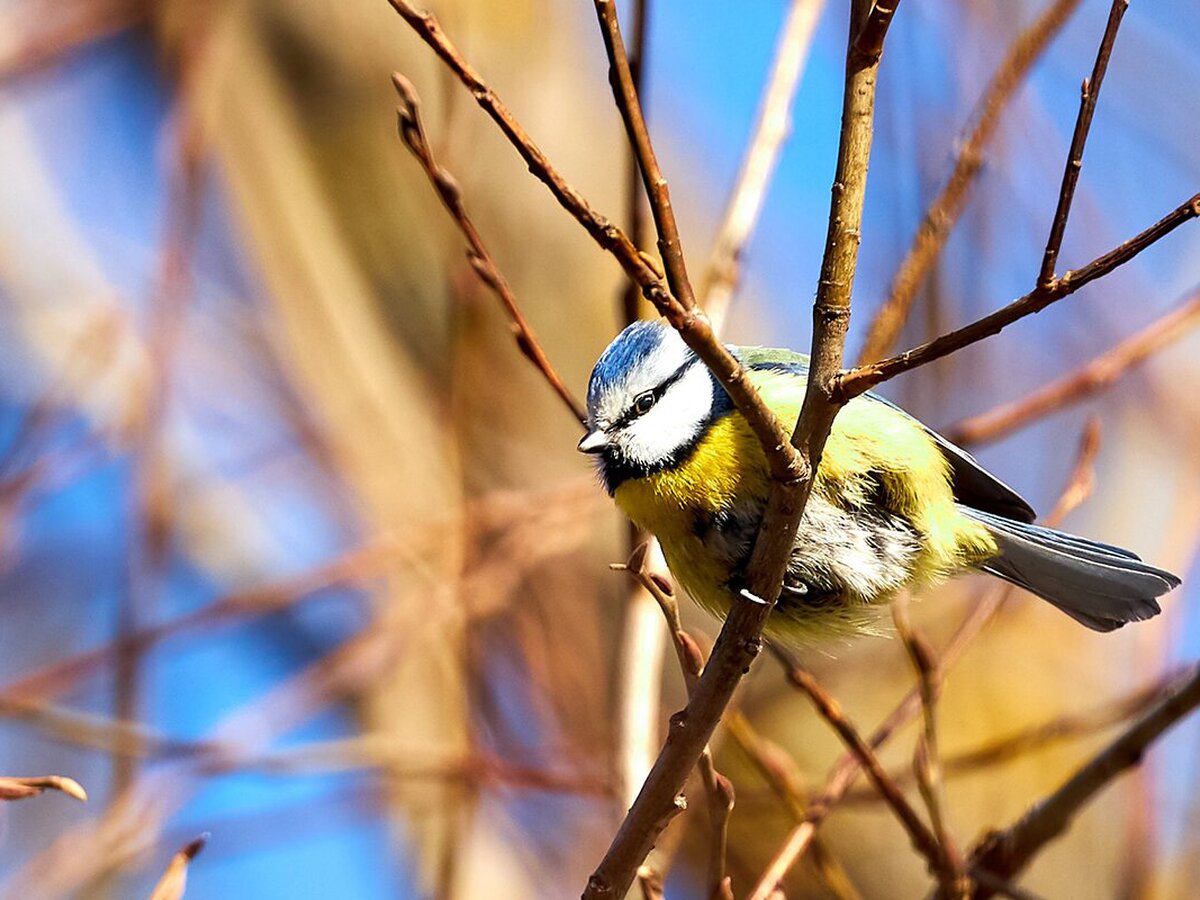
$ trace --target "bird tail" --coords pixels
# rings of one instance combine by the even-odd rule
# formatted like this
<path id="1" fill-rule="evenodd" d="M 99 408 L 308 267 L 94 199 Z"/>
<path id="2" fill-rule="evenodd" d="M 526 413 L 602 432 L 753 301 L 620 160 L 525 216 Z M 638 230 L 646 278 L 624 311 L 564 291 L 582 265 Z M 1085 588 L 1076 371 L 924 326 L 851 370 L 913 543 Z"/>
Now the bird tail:
<path id="1" fill-rule="evenodd" d="M 998 545 L 999 553 L 978 568 L 1036 594 L 1087 627 L 1100 632 L 1111 631 L 1131 621 L 1149 619 L 1161 611 L 1156 598 L 1181 584 L 1179 577 L 1141 561 L 1136 555 L 1126 550 L 1036 525 L 1015 521 L 967 507 L 959 507 L 964 514 L 988 528 Z"/>

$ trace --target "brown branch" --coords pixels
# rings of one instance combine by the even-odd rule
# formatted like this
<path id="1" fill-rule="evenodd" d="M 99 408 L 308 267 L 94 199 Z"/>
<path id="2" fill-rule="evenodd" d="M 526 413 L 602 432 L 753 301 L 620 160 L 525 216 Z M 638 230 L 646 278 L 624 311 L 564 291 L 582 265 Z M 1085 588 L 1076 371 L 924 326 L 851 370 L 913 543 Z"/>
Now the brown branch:
<path id="1" fill-rule="evenodd" d="M 1149 746 L 1200 704 L 1200 666 L 1194 666 L 1168 689 L 1156 704 L 1052 794 L 1034 806 L 1014 825 L 1004 831 L 989 833 L 971 855 L 971 864 L 1006 880 L 1018 874 L 1045 845 L 1061 834 L 1084 805 L 1102 788 L 1124 771 L 1139 764 Z M 993 895 L 993 890 L 979 884 L 973 896 L 979 900 Z"/>
<path id="2" fill-rule="evenodd" d="M 619 228 L 595 211 L 579 193 L 566 182 L 490 88 L 483 81 L 446 36 L 432 14 L 419 10 L 405 0 L 389 0 L 391 6 L 437 54 L 472 94 L 478 104 L 488 113 L 525 161 L 531 173 L 547 186 L 555 198 L 585 229 L 601 247 L 613 255 L 658 311 L 716 376 L 764 448 L 772 479 L 790 484 L 802 475 L 802 463 L 788 444 L 786 431 L 746 377 L 742 366 L 716 337 L 705 315 L 688 299 L 673 297 L 668 291 L 654 258 L 640 252 Z"/>
<path id="3" fill-rule="evenodd" d="M 772 445 L 763 432 L 751 421 L 767 455 L 772 478 L 768 499 L 748 567 L 747 595 L 735 598 L 705 670 L 685 710 L 673 717 L 665 744 L 638 797 L 585 890 L 587 900 L 622 897 L 664 826 L 677 793 L 695 764 L 740 681 L 760 651 L 762 629 L 778 595 L 813 476 L 838 407 L 831 399 L 831 388 L 841 366 L 859 238 L 872 131 L 878 56 L 863 55 L 853 41 L 871 10 L 866 0 L 853 0 L 841 134 L 827 239 L 814 309 L 812 363 L 804 403 L 791 440 Z M 685 291 L 680 299 L 691 298 L 681 257 L 676 259 L 677 235 L 670 227 L 666 193 L 656 182 L 649 155 L 639 151 L 664 254 L 674 289 Z M 635 104 L 612 4 L 597 0 L 596 6 L 605 32 L 618 97 L 629 107 Z M 648 140 L 633 111 L 623 110 L 635 141 Z"/>
<path id="4" fill-rule="evenodd" d="M 735 712 L 724 719 L 725 730 L 751 762 L 797 823 L 804 821 L 806 814 L 806 803 L 799 774 L 791 757 L 780 747 L 757 732 L 741 712 Z M 812 859 L 817 873 L 830 893 L 839 900 L 859 900 L 860 896 L 840 862 L 828 849 L 819 838 L 813 838 Z M 878 798 L 878 793 L 872 792 L 872 799 Z"/>
<path id="5" fill-rule="evenodd" d="M 941 192 L 929 207 L 906 255 L 892 279 L 886 299 L 875 313 L 858 359 L 859 366 L 882 358 L 892 349 L 911 311 L 917 292 L 943 248 L 963 210 L 971 188 L 982 166 L 985 149 L 995 135 L 1002 114 L 1039 57 L 1079 5 L 1080 0 L 1055 0 L 1046 10 L 1016 37 L 989 82 L 978 104 L 978 117 L 968 137 L 962 142 L 951 173 Z"/>
<path id="6" fill-rule="evenodd" d="M 962 856 L 945 820 L 942 768 L 937 731 L 937 703 L 941 688 L 938 663 L 931 647 L 912 625 L 909 613 L 909 596 L 903 593 L 892 605 L 893 620 L 917 674 L 924 729 L 916 744 L 912 768 L 922 797 L 928 810 L 934 834 L 942 850 L 944 865 L 937 873 L 943 889 L 957 896 L 964 894 L 969 888 Z"/>
<path id="7" fill-rule="evenodd" d="M 647 35 L 649 22 L 650 0 L 632 0 L 632 30 L 629 63 L 633 83 L 638 96 L 645 94 L 645 73 L 647 69 Z M 641 171 L 636 152 L 632 148 L 629 156 L 626 189 L 626 225 L 629 237 L 634 246 L 640 248 L 644 246 L 646 226 Z M 638 286 L 632 281 L 626 281 L 621 294 L 622 322 L 628 324 L 640 318 Z M 631 544 L 631 549 L 638 544 L 640 540 Z"/>
<path id="8" fill-rule="evenodd" d="M 443 205 L 469 245 L 468 258 L 478 277 L 500 300 L 510 320 L 512 332 L 519 349 L 542 375 L 579 423 L 586 421 L 586 411 L 557 373 L 524 315 L 515 296 L 466 210 L 457 180 L 436 161 L 426 136 L 420 114 L 420 101 L 411 83 L 399 73 L 393 73 L 392 80 L 401 103 L 397 110 L 398 130 L 401 140 L 422 167 Z"/>
<path id="9" fill-rule="evenodd" d="M 1002 765 L 1060 742 L 1087 737 L 1125 722 L 1141 713 L 1181 677 L 1181 672 L 1177 670 L 1147 686 L 1140 687 L 1114 700 L 1081 713 L 1069 713 L 1020 730 L 972 749 L 944 758 L 941 765 L 947 775 L 971 773 Z M 876 803 L 880 799 L 875 791 L 868 789 L 846 795 L 844 802 Z M 892 772 L 893 780 L 902 785 L 913 776 L 908 771 Z"/>
<path id="10" fill-rule="evenodd" d="M 877 63 L 882 53 L 884 40 L 900 0 L 873 0 L 856 36 L 852 40 L 852 47 L 855 54 L 872 63 Z"/>
<path id="11" fill-rule="evenodd" d="M 704 656 L 696 642 L 683 628 L 674 589 L 669 580 L 647 568 L 647 557 L 650 545 L 647 541 L 635 548 L 627 563 L 609 565 L 615 570 L 628 572 L 657 603 L 665 619 L 689 698 L 695 692 L 704 668 Z M 710 824 L 709 885 L 710 900 L 732 900 L 732 888 L 726 872 L 728 821 L 735 802 L 735 795 L 732 783 L 716 769 L 711 750 L 706 744 L 702 752 L 697 767 L 708 799 Z"/>
<path id="12" fill-rule="evenodd" d="M 179 850 L 171 859 L 163 875 L 156 885 L 149 900 L 182 900 L 186 890 L 188 871 L 190 864 L 204 847 L 209 837 L 207 833 L 193 840 Z"/>
<path id="13" fill-rule="evenodd" d="M 832 397 L 843 403 L 898 375 L 931 362 L 995 334 L 1017 321 L 1039 311 L 1073 293 L 1089 283 L 1108 274 L 1188 221 L 1200 215 L 1200 194 L 1195 194 L 1155 224 L 1082 267 L 1068 272 L 979 320 L 889 359 L 848 370 L 837 377 Z"/>
<path id="14" fill-rule="evenodd" d="M 871 745 L 845 715 L 838 704 L 816 680 L 812 673 L 802 666 L 785 650 L 773 642 L 769 648 L 782 666 L 789 681 L 810 699 L 823 719 L 830 724 L 849 749 L 857 758 L 861 766 L 907 832 L 914 847 L 926 860 L 930 871 L 942 880 L 948 871 L 953 881 L 953 868 L 937 838 L 912 807 L 877 757 Z"/>
<path id="15" fill-rule="evenodd" d="M 1080 106 L 1065 167 L 1057 205 L 1044 253 L 1043 260 L 1037 283 L 1040 287 L 1047 287 L 1054 282 L 1056 265 L 1081 168 L 1083 155 L 1100 90 L 1122 18 L 1128 6 L 1128 0 L 1113 0 L 1105 31 L 1099 46 L 1091 76 L 1082 82 Z"/>
<path id="16" fill-rule="evenodd" d="M 89 798 L 84 788 L 76 780 L 63 776 L 49 776 L 27 777 L 0 776 L 0 801 L 20 800 L 40 795 L 47 790 L 55 790 L 82 802 L 86 802 Z"/>
<path id="17" fill-rule="evenodd" d="M 805 819 L 792 830 L 767 867 L 750 896 L 751 900 L 767 900 L 790 869 L 814 841 L 817 829 L 850 788 L 862 770 L 858 755 L 848 750 L 837 762 L 826 779 L 824 787 L 811 799 Z M 938 680 L 942 679 L 1015 590 L 1007 585 L 997 585 L 975 604 L 959 625 L 938 660 Z M 1053 513 L 1045 521 L 1052 526 L 1086 497 L 1093 483 L 1091 467 L 1098 449 L 1097 433 L 1093 426 L 1085 431 L 1075 465 Z M 869 737 L 868 742 L 872 749 L 877 749 L 885 743 L 905 724 L 921 712 L 920 690 L 914 686 Z"/>
<path id="18" fill-rule="evenodd" d="M 955 443 L 976 445 L 997 440 L 1027 426 L 1032 422 L 1108 389 L 1120 378 L 1154 354 L 1200 325 L 1200 289 L 1184 302 L 1140 331 L 1073 371 L 1037 389 L 1026 396 L 964 420 L 950 427 L 945 433 Z"/>
<path id="19" fill-rule="evenodd" d="M 741 257 L 759 218 L 773 173 L 791 128 L 791 108 L 821 11 L 825 0 L 791 0 L 786 18 L 776 45 L 774 59 L 760 104 L 753 132 L 745 150 L 735 183 L 730 193 L 711 257 L 702 280 L 701 301 L 716 331 L 720 331 L 739 280 Z"/>

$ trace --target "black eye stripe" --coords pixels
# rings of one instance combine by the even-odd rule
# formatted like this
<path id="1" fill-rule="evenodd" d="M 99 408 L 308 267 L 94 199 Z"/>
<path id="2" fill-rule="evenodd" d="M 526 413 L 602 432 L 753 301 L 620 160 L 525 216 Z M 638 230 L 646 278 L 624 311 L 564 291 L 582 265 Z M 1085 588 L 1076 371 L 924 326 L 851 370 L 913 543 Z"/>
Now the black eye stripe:
<path id="1" fill-rule="evenodd" d="M 612 427 L 622 427 L 639 416 L 637 409 L 637 401 L 644 393 L 650 393 L 656 404 L 672 385 L 681 380 L 690 368 L 700 361 L 694 357 L 686 362 L 654 388 L 647 392 L 641 392 L 634 399 L 633 404 L 622 413 Z"/>

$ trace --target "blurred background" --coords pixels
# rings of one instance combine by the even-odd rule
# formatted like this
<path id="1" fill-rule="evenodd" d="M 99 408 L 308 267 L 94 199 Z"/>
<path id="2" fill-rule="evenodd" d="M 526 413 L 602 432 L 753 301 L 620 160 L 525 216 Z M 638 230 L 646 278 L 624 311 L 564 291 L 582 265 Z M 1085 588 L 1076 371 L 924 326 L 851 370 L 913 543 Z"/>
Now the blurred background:
<path id="1" fill-rule="evenodd" d="M 390 71 L 403 71 L 421 91 L 430 138 L 564 380 L 581 395 L 591 363 L 620 327 L 622 275 L 528 173 L 502 136 L 383 0 L 62 0 L 0 0 L 0 760 L 0 775 L 68 774 L 90 791 L 86 807 L 58 794 L 0 806 L 0 895 L 11 897 L 146 897 L 174 850 L 204 831 L 212 837 L 190 872 L 189 898 L 575 897 L 612 836 L 624 807 L 619 719 L 630 581 L 606 565 L 628 555 L 627 530 L 574 447 L 579 428 L 514 347 L 501 308 L 467 265 L 460 237 L 396 135 Z M 942 752 L 956 756 L 1065 715 L 1099 711 L 1200 655 L 1196 565 L 1200 517 L 1200 332 L 1184 334 L 1106 390 L 975 452 L 1044 513 L 1063 490 L 1087 418 L 1100 422 L 1095 490 L 1065 527 L 1130 548 L 1185 577 L 1156 620 L 1109 635 L 1092 634 L 1031 597 L 1013 597 L 948 678 L 942 705 Z M 849 352 L 853 356 L 927 205 L 946 179 L 982 91 L 1012 40 L 1045 6 L 1023 0 L 906 0 L 888 37 Z M 993 309 L 1030 289 L 1052 213 L 1083 76 L 1089 71 L 1110 4 L 1084 0 L 1010 102 L 958 228 L 920 293 L 899 344 L 909 346 Z M 1078 266 L 1150 224 L 1197 190 L 1200 167 L 1200 23 L 1187 0 L 1132 4 L 1107 75 L 1061 263 Z M 758 104 L 786 3 L 652 2 L 645 102 L 696 274 L 703 270 Z M 571 182 L 610 218 L 624 216 L 627 152 L 590 3 L 440 0 L 432 5 L 447 31 Z M 937 428 L 1023 396 L 1187 301 L 1200 286 L 1200 228 L 1186 226 L 1118 272 L 989 341 L 887 385 L 885 393 Z M 837 140 L 846 8 L 833 0 L 821 14 L 794 107 L 794 129 L 752 242 L 726 333 L 732 341 L 806 348 Z M 1043 897 L 1192 897 L 1200 870 L 1200 730 L 1193 721 L 1167 735 L 1138 772 L 1111 784 L 1020 882 Z M 948 821 L 963 843 L 1014 819 L 1103 745 L 1112 725 L 948 774 Z M 929 879 L 896 821 L 866 793 L 836 811 L 820 836 L 862 897 L 922 897 Z M 740 708 L 760 733 L 787 750 L 805 787 L 818 788 L 841 745 L 766 659 L 740 693 Z M 903 646 L 896 639 L 867 638 L 805 657 L 856 722 L 871 728 L 913 683 Z M 716 760 L 739 790 L 730 834 L 734 891 L 750 888 L 793 821 L 742 752 L 718 730 Z M 666 895 L 703 897 L 706 821 L 701 797 L 673 826 L 681 841 Z M 988 584 L 958 579 L 913 607 L 918 626 L 940 646 Z M 828 897 L 832 889 L 806 859 L 784 882 L 789 897 Z M 662 660 L 657 725 L 684 702 L 671 654 Z M 898 769 L 912 758 L 912 728 L 883 754 Z M 718 624 L 687 607 L 684 622 L 711 637 Z"/>

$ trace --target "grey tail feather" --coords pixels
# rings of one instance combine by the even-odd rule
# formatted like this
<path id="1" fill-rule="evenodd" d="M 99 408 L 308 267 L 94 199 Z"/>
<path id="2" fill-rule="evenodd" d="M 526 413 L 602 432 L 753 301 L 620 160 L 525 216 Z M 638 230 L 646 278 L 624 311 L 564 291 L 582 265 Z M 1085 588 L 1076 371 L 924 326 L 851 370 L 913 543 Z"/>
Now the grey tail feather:
<path id="1" fill-rule="evenodd" d="M 1151 618 L 1161 611 L 1156 598 L 1182 583 L 1175 575 L 1147 564 L 1129 551 L 1036 525 L 1019 522 L 960 505 L 962 513 L 987 527 L 997 542 L 1000 554 L 978 567 L 1046 600 L 1080 623 L 1096 631 L 1111 631 L 1129 622 Z"/>

